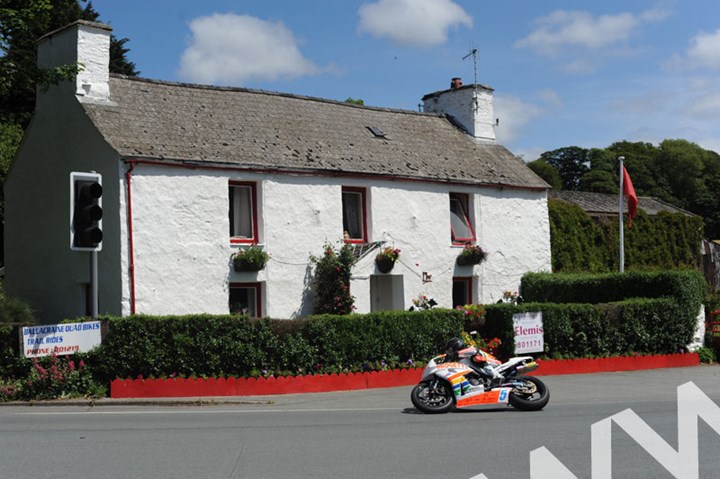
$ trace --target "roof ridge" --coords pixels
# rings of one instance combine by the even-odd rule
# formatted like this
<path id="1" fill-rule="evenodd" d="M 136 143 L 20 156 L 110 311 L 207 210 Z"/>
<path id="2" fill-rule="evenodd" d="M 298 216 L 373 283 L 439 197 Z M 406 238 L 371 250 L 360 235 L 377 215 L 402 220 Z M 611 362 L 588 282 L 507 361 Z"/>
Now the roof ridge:
<path id="1" fill-rule="evenodd" d="M 234 86 L 221 86 L 153 79 L 141 77 L 133 77 L 119 74 L 111 73 L 109 77 L 125 80 L 160 85 L 206 90 L 250 93 L 289 98 L 337 105 L 352 108 L 394 113 L 416 115 L 441 117 L 446 115 L 441 113 L 433 112 L 421 112 L 398 108 L 381 107 L 365 105 L 361 105 L 344 101 L 311 96 L 288 93 L 268 90 Z"/>

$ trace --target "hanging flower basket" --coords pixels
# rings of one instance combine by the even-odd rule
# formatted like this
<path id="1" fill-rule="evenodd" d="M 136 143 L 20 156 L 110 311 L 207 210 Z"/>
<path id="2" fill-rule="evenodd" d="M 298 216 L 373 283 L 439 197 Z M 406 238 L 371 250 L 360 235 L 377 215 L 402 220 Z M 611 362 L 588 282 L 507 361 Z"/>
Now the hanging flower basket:
<path id="1" fill-rule="evenodd" d="M 253 272 L 262 270 L 271 256 L 259 247 L 251 247 L 247 249 L 242 249 L 235 253 L 231 257 L 233 267 L 236 272 Z"/>
<path id="2" fill-rule="evenodd" d="M 375 261 L 377 267 L 380 272 L 384 273 L 388 273 L 393 269 L 394 265 L 398 258 L 400 253 L 400 249 L 390 247 L 386 247 L 376 256 Z"/>
<path id="3" fill-rule="evenodd" d="M 458 256 L 456 261 L 457 265 L 462 266 L 476 265 L 481 263 L 487 258 L 487 254 L 480 246 L 474 245 L 466 245 Z"/>

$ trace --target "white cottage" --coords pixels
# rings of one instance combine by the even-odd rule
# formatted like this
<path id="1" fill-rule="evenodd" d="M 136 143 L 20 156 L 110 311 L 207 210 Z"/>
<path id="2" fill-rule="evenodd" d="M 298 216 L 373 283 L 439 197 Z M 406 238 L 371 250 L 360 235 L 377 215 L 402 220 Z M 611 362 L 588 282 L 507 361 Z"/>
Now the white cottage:
<path id="1" fill-rule="evenodd" d="M 109 26 L 81 21 L 41 38 L 37 62 L 43 67 L 79 62 L 84 67 L 75 80 L 39 93 L 36 110 L 5 185 L 6 211 L 6 291 L 31 303 L 44 323 L 86 315 L 89 311 L 90 253 L 70 250 L 70 172 L 99 172 L 103 180 L 103 243 L 98 255 L 99 313 L 118 315 L 143 314 L 229 313 L 230 304 L 243 304 L 253 315 L 293 319 L 313 312 L 311 255 L 321 255 L 324 244 L 354 243 L 360 257 L 352 272 L 351 290 L 358 312 L 410 308 L 413 299 L 424 293 L 441 305 L 496 302 L 504 290 L 516 289 L 525 271 L 550 271 L 550 242 L 546 184 L 517 157 L 495 141 L 492 89 L 478 85 L 459 86 L 425 96 L 425 113 L 372 107 L 266 91 L 185 84 L 109 75 Z M 230 265 L 230 254 L 255 243 L 271 254 L 271 261 L 260 272 L 235 272 Z M 455 260 L 464 243 L 480 244 L 490 255 L 479 266 L 458 266 Z M 379 273 L 373 260 L 379 245 L 400 248 L 401 257 L 390 274 Z"/>

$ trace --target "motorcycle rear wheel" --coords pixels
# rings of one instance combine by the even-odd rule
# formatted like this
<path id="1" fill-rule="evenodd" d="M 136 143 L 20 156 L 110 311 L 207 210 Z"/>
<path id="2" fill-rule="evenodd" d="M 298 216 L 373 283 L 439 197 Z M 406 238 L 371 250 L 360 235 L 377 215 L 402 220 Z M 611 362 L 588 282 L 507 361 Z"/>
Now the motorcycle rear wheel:
<path id="1" fill-rule="evenodd" d="M 513 382 L 517 383 L 521 382 L 526 384 L 522 386 L 517 386 L 512 389 L 509 396 L 509 403 L 518 410 L 527 411 L 539 410 L 543 408 L 548 404 L 550 397 L 549 389 L 542 381 L 535 377 L 528 376 L 513 378 Z"/>
<path id="2" fill-rule="evenodd" d="M 450 385 L 446 382 L 435 379 L 430 381 L 422 382 L 413 388 L 411 395 L 411 400 L 414 406 L 423 413 L 430 414 L 446 413 L 452 409 L 454 405 L 454 394 Z"/>

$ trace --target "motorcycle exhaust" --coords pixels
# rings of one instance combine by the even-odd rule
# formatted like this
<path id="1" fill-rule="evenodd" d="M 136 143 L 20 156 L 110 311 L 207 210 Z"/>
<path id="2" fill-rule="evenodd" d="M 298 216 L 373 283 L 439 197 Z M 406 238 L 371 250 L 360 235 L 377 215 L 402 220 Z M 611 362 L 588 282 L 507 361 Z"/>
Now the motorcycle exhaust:
<path id="1" fill-rule="evenodd" d="M 517 367 L 516 369 L 519 374 L 523 374 L 531 372 L 537 369 L 540 366 L 534 361 L 533 361 Z"/>

